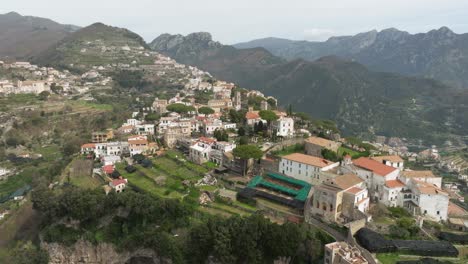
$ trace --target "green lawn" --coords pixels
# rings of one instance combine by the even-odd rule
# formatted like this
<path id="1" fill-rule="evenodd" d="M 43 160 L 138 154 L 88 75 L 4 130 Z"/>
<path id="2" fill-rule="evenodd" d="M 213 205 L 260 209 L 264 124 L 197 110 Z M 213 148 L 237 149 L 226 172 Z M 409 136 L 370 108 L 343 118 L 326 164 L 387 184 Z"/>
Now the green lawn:
<path id="1" fill-rule="evenodd" d="M 77 105 L 85 106 L 86 107 L 96 109 L 96 110 L 109 111 L 113 110 L 113 107 L 111 105 L 105 104 L 98 104 L 85 101 L 77 101 Z"/>
<path id="2" fill-rule="evenodd" d="M 345 152 L 352 156 L 353 157 L 359 155 L 360 153 L 352 149 L 351 149 L 344 147 L 339 147 L 337 154 L 342 157 Z"/>
<path id="3" fill-rule="evenodd" d="M 250 212 L 233 207 L 222 203 L 214 202 L 208 205 L 208 207 L 209 207 L 224 211 L 233 215 L 238 215 L 245 216 L 250 215 Z"/>
<path id="4" fill-rule="evenodd" d="M 303 144 L 297 144 L 289 146 L 283 148 L 279 150 L 273 151 L 272 154 L 278 156 L 283 156 L 288 155 L 294 153 L 300 153 L 304 152 L 305 149 Z"/>
<path id="5" fill-rule="evenodd" d="M 42 155 L 43 159 L 44 159 L 47 161 L 53 161 L 62 158 L 61 149 L 56 145 L 48 145 L 50 146 L 40 147 L 39 145 L 35 151 Z"/>
<path id="6" fill-rule="evenodd" d="M 70 177 L 70 183 L 81 188 L 88 189 L 93 189 L 98 187 L 104 185 L 104 182 L 99 179 L 101 178 L 89 176 L 81 176 L 79 177 Z"/>
<path id="7" fill-rule="evenodd" d="M 133 173 L 126 172 L 124 168 L 124 164 L 118 164 L 117 169 L 121 174 L 124 178 L 128 179 L 129 183 L 135 186 L 140 189 L 160 197 L 175 198 L 180 199 L 182 196 L 182 194 L 176 191 L 168 189 L 164 186 L 158 186 L 152 177 L 145 174 L 141 169 L 145 169 L 140 166 L 136 164 L 137 171 Z M 167 186 L 167 181 L 166 184 Z"/>

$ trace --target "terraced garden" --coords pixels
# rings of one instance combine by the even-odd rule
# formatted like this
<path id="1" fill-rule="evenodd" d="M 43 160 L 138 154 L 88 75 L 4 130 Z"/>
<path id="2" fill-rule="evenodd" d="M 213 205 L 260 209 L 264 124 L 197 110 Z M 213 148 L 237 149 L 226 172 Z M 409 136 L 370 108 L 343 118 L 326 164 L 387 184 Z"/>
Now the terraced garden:
<path id="1" fill-rule="evenodd" d="M 153 166 L 150 168 L 145 168 L 138 164 L 134 164 L 136 171 L 132 173 L 128 173 L 125 169 L 125 163 L 117 164 L 116 168 L 124 178 L 127 178 L 130 186 L 140 191 L 144 191 L 160 197 L 179 199 L 186 201 L 198 207 L 201 212 L 217 215 L 227 216 L 236 215 L 246 216 L 256 211 L 255 207 L 236 201 L 230 202 L 216 201 L 203 206 L 198 206 L 198 199 L 200 192 L 207 191 L 212 193 L 217 191 L 220 186 L 207 186 L 191 187 L 208 172 L 208 168 L 193 163 L 189 161 L 180 153 L 176 151 L 168 151 L 165 155 L 151 159 Z M 191 186 L 184 186 L 183 181 L 189 181 Z"/>

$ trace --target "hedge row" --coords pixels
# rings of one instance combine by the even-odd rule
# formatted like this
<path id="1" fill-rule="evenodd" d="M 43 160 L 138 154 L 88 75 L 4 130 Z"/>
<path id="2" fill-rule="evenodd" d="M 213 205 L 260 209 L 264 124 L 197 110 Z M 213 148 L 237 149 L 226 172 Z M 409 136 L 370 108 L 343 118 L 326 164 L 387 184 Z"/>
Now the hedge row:
<path id="1" fill-rule="evenodd" d="M 457 234 L 446 232 L 440 232 L 439 234 L 439 238 L 442 240 L 448 241 L 455 244 L 468 244 L 468 234 Z"/>
<path id="2" fill-rule="evenodd" d="M 438 256 L 457 257 L 459 253 L 457 249 L 450 243 L 446 241 L 435 241 L 413 240 L 388 240 L 381 235 L 367 228 L 361 228 L 356 234 L 356 238 L 360 245 L 373 253 L 385 253 L 398 252 L 406 254 L 426 256 Z"/>

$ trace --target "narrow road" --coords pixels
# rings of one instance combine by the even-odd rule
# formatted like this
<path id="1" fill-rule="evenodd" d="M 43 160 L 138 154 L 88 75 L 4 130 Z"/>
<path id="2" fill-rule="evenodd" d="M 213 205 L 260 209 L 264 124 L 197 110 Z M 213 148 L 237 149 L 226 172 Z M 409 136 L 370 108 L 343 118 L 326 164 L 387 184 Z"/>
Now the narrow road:
<path id="1" fill-rule="evenodd" d="M 323 223 L 312 217 L 309 217 L 306 222 L 324 231 L 331 236 L 337 241 L 346 241 L 346 236 L 338 231 L 329 226 L 324 223 Z"/>

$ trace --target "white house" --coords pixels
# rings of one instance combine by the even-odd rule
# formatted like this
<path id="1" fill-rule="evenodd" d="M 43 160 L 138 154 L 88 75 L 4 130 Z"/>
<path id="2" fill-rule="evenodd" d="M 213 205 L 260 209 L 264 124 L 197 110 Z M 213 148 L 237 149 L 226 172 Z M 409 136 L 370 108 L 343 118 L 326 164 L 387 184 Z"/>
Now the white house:
<path id="1" fill-rule="evenodd" d="M 397 180 L 400 172 L 398 169 L 384 164 L 369 158 L 363 157 L 359 158 L 355 160 L 351 161 L 351 158 L 348 156 L 344 158 L 342 170 L 347 172 L 356 174 L 357 175 L 366 182 L 367 187 L 369 190 L 371 197 L 379 201 L 384 202 L 384 190 L 387 181 Z"/>
<path id="2" fill-rule="evenodd" d="M 209 154 L 209 160 L 219 165 L 223 165 L 223 160 L 224 154 L 228 152 L 232 152 L 235 147 L 236 149 L 236 144 L 228 142 L 220 141 L 214 144 L 211 148 L 211 150 Z"/>
<path id="3" fill-rule="evenodd" d="M 216 140 L 212 138 L 201 137 L 195 144 L 190 147 L 189 152 L 189 159 L 194 162 L 198 164 L 202 164 L 208 162 L 210 157 L 210 153 L 212 149 L 212 146 L 215 144 Z"/>
<path id="4" fill-rule="evenodd" d="M 315 185 L 322 183 L 324 179 L 321 176 L 321 172 L 324 172 L 330 170 L 339 166 L 339 162 L 334 162 L 326 160 L 322 158 L 317 157 L 303 154 L 299 153 L 294 153 L 289 155 L 283 156 L 279 165 L 279 172 L 286 175 L 297 179 L 302 180 Z"/>
<path id="5" fill-rule="evenodd" d="M 422 215 L 436 221 L 446 221 L 448 217 L 449 195 L 435 185 L 430 183 L 422 182 L 412 179 L 408 185 L 408 189 L 406 192 L 402 192 L 400 196 L 400 206 L 404 207 L 415 215 Z"/>
<path id="6" fill-rule="evenodd" d="M 428 170 L 422 171 L 418 171 L 406 170 L 401 173 L 401 179 L 405 184 L 409 184 L 410 180 L 413 179 L 422 182 L 424 182 L 436 185 L 438 188 L 442 188 L 442 177 L 438 177 L 434 175 L 432 171 Z"/>
<path id="7" fill-rule="evenodd" d="M 122 192 L 125 188 L 128 182 L 127 179 L 113 179 L 109 184 L 109 185 L 114 191 L 118 193 Z"/>
<path id="8" fill-rule="evenodd" d="M 154 124 L 140 124 L 135 126 L 136 133 L 139 135 L 154 135 L 155 131 L 155 127 Z"/>
<path id="9" fill-rule="evenodd" d="M 292 118 L 288 117 L 281 117 L 273 123 L 274 130 L 275 128 L 277 132 L 277 136 L 286 137 L 290 137 L 294 135 L 294 121 Z"/>

